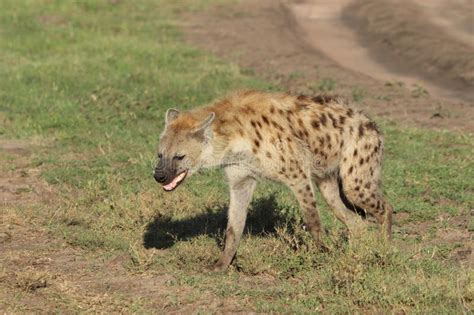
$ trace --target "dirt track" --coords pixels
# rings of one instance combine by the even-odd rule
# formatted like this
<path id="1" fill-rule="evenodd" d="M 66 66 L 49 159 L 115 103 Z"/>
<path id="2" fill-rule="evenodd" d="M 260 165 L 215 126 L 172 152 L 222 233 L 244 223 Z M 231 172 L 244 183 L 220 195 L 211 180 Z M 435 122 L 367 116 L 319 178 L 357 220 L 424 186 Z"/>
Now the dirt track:
<path id="1" fill-rule="evenodd" d="M 253 1 L 243 1 L 233 6 L 225 5 L 210 8 L 207 12 L 186 16 L 184 27 L 188 41 L 225 59 L 235 62 L 244 68 L 249 68 L 265 79 L 269 79 L 295 93 L 315 93 L 321 88 L 318 82 L 335 80 L 330 92 L 340 94 L 357 100 L 359 106 L 372 114 L 407 125 L 472 133 L 474 129 L 474 101 L 470 92 L 454 93 L 448 88 L 437 85 L 419 75 L 402 73 L 393 70 L 393 66 L 382 64 L 374 58 L 375 53 L 364 47 L 356 34 L 342 20 L 341 12 L 351 0 L 327 1 L 316 0 L 310 1 L 282 1 L 262 0 L 257 2 Z M 465 39 L 470 36 L 468 31 L 461 31 L 450 24 L 449 30 Z M 446 21 L 431 13 L 430 17 L 435 23 L 442 24 Z"/>
<path id="2" fill-rule="evenodd" d="M 341 0 L 328 2 L 324 0 L 315 0 L 306 2 L 289 4 L 288 7 L 298 24 L 303 34 L 302 38 L 308 42 L 313 47 L 322 52 L 331 59 L 348 70 L 362 73 L 382 82 L 395 81 L 403 82 L 409 86 L 422 86 L 435 96 L 456 100 L 470 100 L 474 95 L 468 91 L 457 91 L 435 84 L 417 73 L 417 71 L 411 71 L 404 65 L 400 65 L 389 67 L 385 64 L 377 61 L 377 52 L 360 42 L 360 35 L 354 31 L 355 27 L 352 27 L 340 17 L 351 12 L 344 12 L 347 6 L 351 4 L 351 0 Z M 456 37 L 460 37 L 467 41 L 468 34 L 454 27 L 444 26 Z M 441 18 L 433 13 L 427 16 L 432 24 L 441 25 L 447 24 Z M 397 63 L 404 63 L 397 60 Z"/>

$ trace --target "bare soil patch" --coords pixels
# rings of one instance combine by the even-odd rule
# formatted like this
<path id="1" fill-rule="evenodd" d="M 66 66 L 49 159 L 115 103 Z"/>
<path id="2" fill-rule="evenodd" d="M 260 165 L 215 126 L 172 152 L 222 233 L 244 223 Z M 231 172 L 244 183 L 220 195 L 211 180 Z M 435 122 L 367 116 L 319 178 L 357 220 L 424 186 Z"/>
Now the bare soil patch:
<path id="1" fill-rule="evenodd" d="M 425 249 L 429 246 L 433 248 L 433 255 L 439 255 L 452 261 L 470 268 L 474 267 L 474 233 L 469 230 L 469 225 L 473 215 L 473 210 L 468 210 L 462 214 L 454 217 L 446 215 L 438 217 L 435 221 L 415 222 L 409 222 L 408 214 L 404 213 L 396 214 L 395 219 L 398 226 L 394 233 L 401 233 L 403 241 L 396 242 L 400 248 L 410 248 L 412 252 L 419 252 Z M 407 240 L 419 240 L 415 243 L 407 242 Z"/>
<path id="2" fill-rule="evenodd" d="M 22 205 L 45 201 L 52 193 L 44 181 L 39 178 L 40 168 L 29 166 L 29 155 L 34 147 L 30 144 L 24 141 L 0 139 L 0 153 L 6 154 L 8 158 L 6 162 L 3 166 L 0 175 L 0 205 L 5 206 Z"/>
<path id="3" fill-rule="evenodd" d="M 328 41 L 338 39 L 325 37 L 315 44 L 309 35 L 305 23 L 295 17 L 294 6 L 303 5 L 308 1 L 281 1 L 263 0 L 261 1 L 242 1 L 236 4 L 213 6 L 206 11 L 188 14 L 183 19 L 183 27 L 187 41 L 220 57 L 238 64 L 246 71 L 255 73 L 266 80 L 270 80 L 294 93 L 302 93 L 311 94 L 325 89 L 357 101 L 356 105 L 374 115 L 399 122 L 403 125 L 407 125 L 437 129 L 447 129 L 464 133 L 474 133 L 474 102 L 470 97 L 442 97 L 424 87 L 403 82 L 381 80 L 364 72 L 364 63 L 360 65 L 362 69 L 351 69 L 335 61 L 331 53 L 316 49 L 317 45 L 332 45 Z M 342 15 L 338 15 L 338 23 L 343 24 Z"/>

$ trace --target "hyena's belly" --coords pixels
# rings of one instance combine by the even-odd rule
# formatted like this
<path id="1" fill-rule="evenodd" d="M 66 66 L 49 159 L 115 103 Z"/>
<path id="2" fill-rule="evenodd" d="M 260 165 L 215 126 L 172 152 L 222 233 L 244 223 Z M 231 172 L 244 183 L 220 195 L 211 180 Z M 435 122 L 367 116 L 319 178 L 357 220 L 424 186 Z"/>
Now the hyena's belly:
<path id="1" fill-rule="evenodd" d="M 328 137 L 320 138 L 316 137 L 315 142 L 305 143 L 297 138 L 289 138 L 291 141 L 275 141 L 266 143 L 264 142 L 261 149 L 257 154 L 258 163 L 255 164 L 254 169 L 256 173 L 263 177 L 278 181 L 285 182 L 292 180 L 306 179 L 310 176 L 315 175 L 319 177 L 323 177 L 337 169 L 340 161 L 341 151 L 340 144 L 337 139 L 332 140 Z"/>

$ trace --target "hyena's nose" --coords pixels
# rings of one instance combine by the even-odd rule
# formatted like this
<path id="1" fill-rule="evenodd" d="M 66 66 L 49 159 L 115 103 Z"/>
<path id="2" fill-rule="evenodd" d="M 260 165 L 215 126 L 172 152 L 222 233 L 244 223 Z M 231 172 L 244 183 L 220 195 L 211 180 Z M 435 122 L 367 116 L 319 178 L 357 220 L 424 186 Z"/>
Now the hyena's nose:
<path id="1" fill-rule="evenodd" d="M 156 171 L 155 170 L 154 177 L 157 182 L 162 184 L 166 182 L 167 181 L 167 177 L 165 173 Z"/>

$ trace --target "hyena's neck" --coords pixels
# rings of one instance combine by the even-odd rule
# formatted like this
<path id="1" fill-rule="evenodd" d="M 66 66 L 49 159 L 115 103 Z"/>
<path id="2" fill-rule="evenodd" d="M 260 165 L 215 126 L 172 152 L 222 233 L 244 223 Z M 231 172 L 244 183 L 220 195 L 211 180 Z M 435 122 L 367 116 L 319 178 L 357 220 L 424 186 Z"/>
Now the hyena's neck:
<path id="1" fill-rule="evenodd" d="M 219 167 L 225 165 L 229 163 L 228 158 L 228 142 L 215 132 L 213 132 L 212 137 L 209 143 L 206 147 L 203 152 L 201 162 L 202 160 L 202 167 L 206 168 L 210 168 Z"/>
<path id="2" fill-rule="evenodd" d="M 240 145 L 237 137 L 238 133 L 236 129 L 235 117 L 232 115 L 233 109 L 231 100 L 224 99 L 218 102 L 200 108 L 195 110 L 194 114 L 200 117 L 206 117 L 212 112 L 216 114 L 215 119 L 212 124 L 212 133 L 211 138 L 202 155 L 201 164 L 204 168 L 218 167 L 238 163 L 241 158 L 241 151 L 245 151 L 243 147 L 246 145 Z"/>

